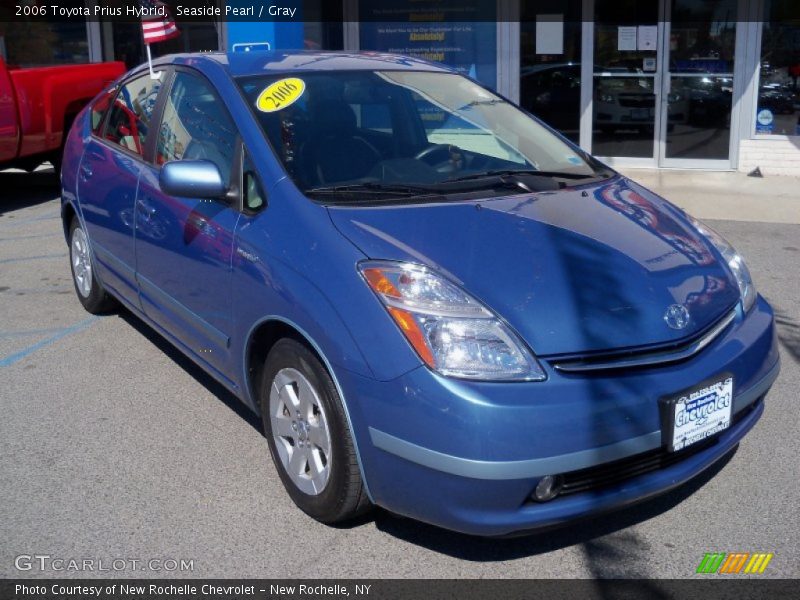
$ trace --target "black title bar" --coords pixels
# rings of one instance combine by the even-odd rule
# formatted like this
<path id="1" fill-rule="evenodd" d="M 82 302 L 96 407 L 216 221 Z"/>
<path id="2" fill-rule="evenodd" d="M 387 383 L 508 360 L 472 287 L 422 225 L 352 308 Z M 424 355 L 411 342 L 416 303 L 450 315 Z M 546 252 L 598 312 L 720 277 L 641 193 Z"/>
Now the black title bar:
<path id="1" fill-rule="evenodd" d="M 216 600 L 366 599 L 385 600 L 485 600 L 491 598 L 507 600 L 636 600 L 644 598 L 656 600 L 687 599 L 719 600 L 728 599 L 744 600 L 761 599 L 779 600 L 797 597 L 798 580 L 763 579 L 756 577 L 728 578 L 698 575 L 682 580 L 363 580 L 271 580 L 267 579 L 223 580 L 184 579 L 164 580 L 53 579 L 25 580 L 0 580 L 0 597 L 4 600 L 85 600 L 91 598 L 103 600 L 186 600 L 198 598 Z"/>
<path id="2" fill-rule="evenodd" d="M 166 0 L 162 2 L 153 0 L 3 0 L 0 9 L 0 24 L 27 21 L 75 22 L 96 21 L 137 22 L 144 16 L 158 16 L 164 14 L 161 7 L 165 5 L 174 19 L 180 22 L 235 21 L 264 22 L 342 22 L 348 20 L 363 22 L 409 23 L 506 22 L 564 21 L 570 22 L 595 20 L 593 15 L 581 15 L 581 2 L 549 0 L 521 0 L 517 3 L 502 3 L 499 9 L 496 0 L 359 0 L 349 5 L 354 7 L 355 14 L 344 14 L 344 0 L 323 0 L 319 2 L 305 2 L 301 0 Z M 695 13 L 687 17 L 676 15 L 672 21 L 699 19 L 703 22 L 718 22 L 722 19 L 742 22 L 755 17 L 751 14 L 733 15 L 729 12 L 708 10 L 707 14 Z M 655 24 L 642 22 L 640 16 L 633 11 L 614 18 L 612 25 Z M 795 24 L 800 25 L 800 16 Z"/>

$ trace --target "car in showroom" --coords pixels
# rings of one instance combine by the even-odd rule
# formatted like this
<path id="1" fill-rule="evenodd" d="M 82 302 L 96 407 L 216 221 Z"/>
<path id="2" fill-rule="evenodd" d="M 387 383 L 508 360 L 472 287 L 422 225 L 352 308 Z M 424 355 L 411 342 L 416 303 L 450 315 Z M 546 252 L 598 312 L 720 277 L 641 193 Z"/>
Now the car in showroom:
<path id="1" fill-rule="evenodd" d="M 336 524 L 374 506 L 453 530 L 490 537 L 517 534 L 618 508 L 673 489 L 729 455 L 760 418 L 779 367 L 773 311 L 757 292 L 743 258 L 722 237 L 672 204 L 611 169 L 488 88 L 443 66 L 403 56 L 375 53 L 253 52 L 188 54 L 161 58 L 120 78 L 78 116 L 67 140 L 62 173 L 62 216 L 77 297 L 89 313 L 102 313 L 119 304 L 146 322 L 261 416 L 269 452 L 288 494 L 300 509 L 319 521 Z"/>

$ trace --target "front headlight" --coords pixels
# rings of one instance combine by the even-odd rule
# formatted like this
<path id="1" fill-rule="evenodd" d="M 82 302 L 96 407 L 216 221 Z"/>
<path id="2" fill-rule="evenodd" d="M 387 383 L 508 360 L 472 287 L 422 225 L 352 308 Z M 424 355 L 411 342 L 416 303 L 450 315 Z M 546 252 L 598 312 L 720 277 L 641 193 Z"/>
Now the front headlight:
<path id="1" fill-rule="evenodd" d="M 752 307 L 755 302 L 756 296 L 756 291 L 748 268 L 744 260 L 733 247 L 719 234 L 711 228 L 690 216 L 692 223 L 697 231 L 711 242 L 720 253 L 728 265 L 735 277 L 739 288 L 744 312 L 746 312 Z"/>
<path id="2" fill-rule="evenodd" d="M 445 376 L 477 380 L 540 381 L 546 378 L 544 371 L 528 349 L 502 321 L 477 300 L 452 283 L 421 266 L 407 263 L 368 261 L 359 264 L 359 269 L 365 280 L 381 301 L 410 344 L 430 368 Z"/>

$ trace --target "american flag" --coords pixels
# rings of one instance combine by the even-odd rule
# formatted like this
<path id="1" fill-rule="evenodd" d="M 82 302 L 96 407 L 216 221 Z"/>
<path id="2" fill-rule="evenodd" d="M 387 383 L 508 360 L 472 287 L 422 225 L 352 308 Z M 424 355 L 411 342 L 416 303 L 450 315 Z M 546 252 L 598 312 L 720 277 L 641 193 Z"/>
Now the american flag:
<path id="1" fill-rule="evenodd" d="M 146 11 L 156 11 L 160 14 L 148 15 L 145 13 L 142 17 L 142 24 L 144 43 L 147 44 L 168 40 L 180 35 L 180 32 L 174 22 L 166 4 L 158 0 L 141 0 L 141 7 Z"/>

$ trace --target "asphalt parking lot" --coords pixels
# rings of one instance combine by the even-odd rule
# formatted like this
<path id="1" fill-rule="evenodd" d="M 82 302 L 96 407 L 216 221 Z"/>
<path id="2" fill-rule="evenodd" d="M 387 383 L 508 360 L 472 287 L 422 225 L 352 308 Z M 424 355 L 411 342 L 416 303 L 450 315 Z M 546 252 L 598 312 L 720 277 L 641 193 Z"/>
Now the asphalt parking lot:
<path id="1" fill-rule="evenodd" d="M 118 576 L 275 577 L 505 578 L 560 577 L 692 577 L 705 552 L 771 552 L 775 555 L 763 576 L 800 578 L 800 414 L 797 391 L 800 387 L 800 225 L 711 221 L 746 257 L 760 292 L 772 302 L 778 315 L 783 370 L 767 401 L 765 415 L 732 456 L 698 479 L 663 497 L 598 519 L 530 537 L 507 540 L 484 540 L 458 535 L 378 511 L 348 527 L 332 528 L 316 523 L 297 510 L 283 491 L 257 420 L 231 396 L 135 318 L 124 311 L 97 319 L 84 312 L 74 295 L 60 219 L 56 179 L 51 173 L 0 173 L 0 491 L 0 577 L 85 576 L 108 574 L 16 570 L 17 555 L 41 554 L 64 558 L 192 559 L 193 572 L 119 572 Z"/>

